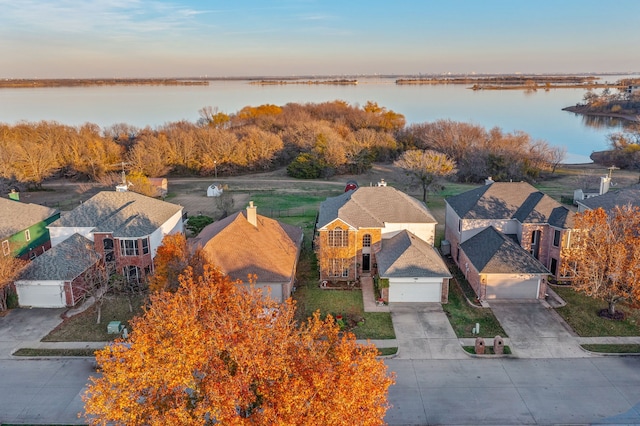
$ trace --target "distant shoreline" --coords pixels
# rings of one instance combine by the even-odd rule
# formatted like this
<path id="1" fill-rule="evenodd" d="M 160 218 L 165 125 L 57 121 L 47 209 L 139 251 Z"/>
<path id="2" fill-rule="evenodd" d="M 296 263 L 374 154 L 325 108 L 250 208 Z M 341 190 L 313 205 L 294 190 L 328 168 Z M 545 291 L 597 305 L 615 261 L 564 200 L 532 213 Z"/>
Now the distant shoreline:
<path id="1" fill-rule="evenodd" d="M 0 89 L 5 88 L 39 88 L 64 87 L 110 86 L 135 85 L 168 86 L 206 86 L 210 84 L 207 80 L 175 79 L 129 79 L 123 78 L 121 79 L 8 79 L 0 80 Z"/>
<path id="2" fill-rule="evenodd" d="M 358 80 L 341 79 L 335 80 L 322 80 L 266 80 L 250 81 L 249 84 L 254 85 L 297 85 L 295 84 L 304 85 L 358 85 Z"/>
<path id="3" fill-rule="evenodd" d="M 179 78 L 175 77 L 167 78 L 58 78 L 29 79 L 9 78 L 0 79 L 0 88 L 30 88 L 65 87 L 142 85 L 153 86 L 207 86 L 212 81 L 247 81 L 253 85 L 281 85 L 296 84 L 314 85 L 318 84 L 335 85 L 359 85 L 359 79 L 378 79 L 395 80 L 395 85 L 431 85 L 468 84 L 472 90 L 546 90 L 558 88 L 577 88 L 588 89 L 609 87 L 616 88 L 619 84 L 613 83 L 597 82 L 601 77 L 608 74 L 587 74 L 560 75 L 556 74 L 540 75 L 511 74 L 457 75 L 437 75 L 427 76 L 405 75 L 319 75 L 269 77 L 265 76 L 223 77 L 213 77 L 203 76 Z"/>
<path id="4" fill-rule="evenodd" d="M 605 112 L 597 112 L 589 111 L 587 107 L 581 106 L 570 106 L 561 109 L 564 111 L 572 112 L 577 114 L 593 116 L 597 116 L 622 119 L 633 122 L 640 122 L 640 114 L 635 115 L 631 114 L 625 114 Z"/>

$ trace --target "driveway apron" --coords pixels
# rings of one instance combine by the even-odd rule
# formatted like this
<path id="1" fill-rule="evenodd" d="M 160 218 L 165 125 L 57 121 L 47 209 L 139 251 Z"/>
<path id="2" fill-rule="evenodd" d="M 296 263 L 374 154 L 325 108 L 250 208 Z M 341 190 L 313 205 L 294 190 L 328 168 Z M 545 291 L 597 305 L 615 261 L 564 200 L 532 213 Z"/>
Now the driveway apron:
<path id="1" fill-rule="evenodd" d="M 28 309 L 27 308 L 10 310 L 6 315 L 0 318 L 0 358 L 5 358 L 10 357 L 11 353 L 17 349 L 22 347 L 26 347 L 37 343 L 53 329 L 62 322 L 61 315 L 66 309 Z"/>
<path id="2" fill-rule="evenodd" d="M 456 335 L 439 303 L 419 303 L 413 304 L 395 303 L 390 305 L 394 329 L 399 350 L 396 358 L 403 359 L 463 359 L 467 358 Z"/>
<path id="3" fill-rule="evenodd" d="M 563 320 L 553 309 L 538 301 L 488 301 L 495 316 L 502 326 L 509 338 L 509 345 L 514 355 L 520 358 L 568 358 L 587 357 L 591 355 L 580 348 L 579 338 L 573 333 Z"/>

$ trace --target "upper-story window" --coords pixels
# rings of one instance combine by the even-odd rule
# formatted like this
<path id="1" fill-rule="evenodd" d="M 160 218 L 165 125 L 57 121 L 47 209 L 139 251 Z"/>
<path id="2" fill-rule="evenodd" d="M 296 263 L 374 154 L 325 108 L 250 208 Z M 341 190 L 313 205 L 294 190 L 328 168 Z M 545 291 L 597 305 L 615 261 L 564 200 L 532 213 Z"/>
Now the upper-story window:
<path id="1" fill-rule="evenodd" d="M 142 238 L 142 253 L 145 254 L 149 254 L 149 242 L 148 238 L 144 238 L 143 240 Z"/>
<path id="2" fill-rule="evenodd" d="M 363 237 L 363 244 L 362 242 L 363 247 L 370 247 L 371 245 L 371 235 L 369 234 L 365 234 Z"/>
<path id="3" fill-rule="evenodd" d="M 2 249 L 4 256 L 6 256 L 10 254 L 10 247 L 9 242 L 10 241 L 6 240 L 2 242 Z"/>
<path id="4" fill-rule="evenodd" d="M 553 245 L 555 247 L 559 247 L 561 242 L 561 231 L 559 230 L 554 230 Z"/>
<path id="5" fill-rule="evenodd" d="M 31 239 L 30 231 L 29 230 L 25 230 L 25 239 L 26 241 L 30 241 Z"/>
<path id="6" fill-rule="evenodd" d="M 139 255 L 137 240 L 133 239 L 121 239 L 120 242 L 121 250 L 121 254 L 124 256 L 135 256 Z"/>
<path id="7" fill-rule="evenodd" d="M 328 232 L 328 243 L 330 247 L 348 247 L 348 231 L 338 227 Z"/>
<path id="8" fill-rule="evenodd" d="M 104 240 L 103 238 L 103 246 L 105 258 L 106 263 L 107 262 L 111 262 L 115 261 L 114 248 L 114 243 L 113 239 L 109 238 L 105 238 Z"/>

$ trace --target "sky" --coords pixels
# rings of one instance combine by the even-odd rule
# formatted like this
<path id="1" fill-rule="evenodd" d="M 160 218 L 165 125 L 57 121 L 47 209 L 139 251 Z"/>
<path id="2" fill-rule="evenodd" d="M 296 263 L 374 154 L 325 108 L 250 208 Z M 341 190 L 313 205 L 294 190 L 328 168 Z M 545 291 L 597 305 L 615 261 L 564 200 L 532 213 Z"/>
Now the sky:
<path id="1" fill-rule="evenodd" d="M 596 0 L 340 0 L 190 0 L 0 0 L 0 78 L 208 77 L 441 74 L 492 73 L 569 73 L 640 72 L 640 0 L 618 0 L 611 2 Z"/>

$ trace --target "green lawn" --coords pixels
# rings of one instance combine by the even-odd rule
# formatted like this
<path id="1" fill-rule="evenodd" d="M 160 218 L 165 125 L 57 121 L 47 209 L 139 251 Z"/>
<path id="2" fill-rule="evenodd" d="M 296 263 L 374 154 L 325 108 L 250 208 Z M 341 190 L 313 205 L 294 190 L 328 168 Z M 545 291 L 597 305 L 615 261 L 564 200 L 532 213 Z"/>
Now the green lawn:
<path id="1" fill-rule="evenodd" d="M 640 353 L 640 344 L 585 344 L 581 346 L 587 350 L 592 352 L 601 353 L 608 353 L 631 354 L 636 354 Z"/>
<path id="2" fill-rule="evenodd" d="M 474 307 L 469 304 L 457 280 L 453 279 L 450 283 L 449 294 L 449 303 L 443 304 L 443 308 L 456 334 L 460 338 L 477 337 L 471 332 L 477 322 L 480 326 L 480 335 L 488 338 L 492 338 L 498 335 L 504 338 L 508 337 L 490 309 L 486 308 Z M 462 281 L 461 285 L 466 284 Z"/>
<path id="3" fill-rule="evenodd" d="M 121 336 L 118 334 L 107 334 L 107 324 L 111 321 L 121 321 L 131 332 L 131 327 L 128 322 L 136 315 L 142 313 L 142 305 L 145 299 L 143 296 L 137 296 L 132 298 L 133 313 L 129 309 L 129 304 L 126 297 L 122 296 L 114 296 L 106 300 L 102 307 L 101 324 L 96 324 L 97 314 L 97 308 L 94 306 L 79 314 L 67 319 L 41 340 L 46 342 L 81 341 L 109 341 Z"/>
<path id="4" fill-rule="evenodd" d="M 625 321 L 616 321 L 603 318 L 598 316 L 598 312 L 602 309 L 607 308 L 607 303 L 601 300 L 595 299 L 574 291 L 570 286 L 552 286 L 553 290 L 563 299 L 567 302 L 566 306 L 556 309 L 556 310 L 565 320 L 579 336 L 586 337 L 609 336 L 640 336 L 640 310 L 632 308 L 625 304 L 619 303 L 616 308 L 627 313 Z"/>
<path id="5" fill-rule="evenodd" d="M 14 352 L 12 356 L 37 357 L 45 356 L 60 357 L 58 356 L 89 357 L 94 356 L 95 350 L 83 348 L 84 349 L 58 349 L 36 348 L 21 348 Z"/>
<path id="6" fill-rule="evenodd" d="M 320 311 L 322 318 L 328 314 L 333 316 L 342 315 L 346 323 L 355 327 L 349 329 L 360 339 L 394 339 L 395 335 L 390 313 L 366 313 L 363 306 L 362 293 L 359 289 L 349 290 L 328 290 L 320 288 L 315 254 L 308 248 L 302 253 L 297 272 L 297 289 L 293 296 L 297 304 L 296 316 L 299 321 L 303 321 L 312 315 L 316 310 Z"/>

